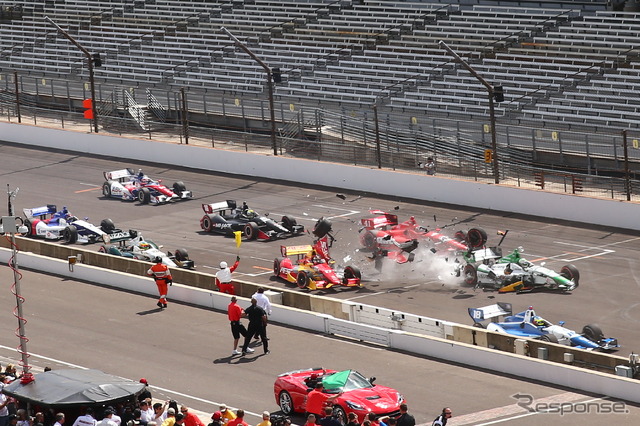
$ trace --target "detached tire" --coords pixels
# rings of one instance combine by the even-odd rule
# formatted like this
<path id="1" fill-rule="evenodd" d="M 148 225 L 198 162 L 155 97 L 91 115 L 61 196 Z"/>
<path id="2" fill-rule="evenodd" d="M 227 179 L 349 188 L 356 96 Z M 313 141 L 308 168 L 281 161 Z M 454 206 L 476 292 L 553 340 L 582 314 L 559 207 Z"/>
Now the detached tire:
<path id="1" fill-rule="evenodd" d="M 304 271 L 299 271 L 297 276 L 296 278 L 296 282 L 297 286 L 301 289 L 307 288 L 309 283 L 309 279 L 308 274 Z"/>
<path id="2" fill-rule="evenodd" d="M 138 192 L 138 199 L 140 203 L 145 204 L 149 204 L 151 199 L 151 194 L 149 189 L 147 188 L 141 188 Z"/>
<path id="3" fill-rule="evenodd" d="M 580 274 L 578 269 L 572 264 L 568 264 L 568 265 L 563 266 L 560 272 L 560 275 L 566 278 L 574 281 L 576 288 L 579 286 Z"/>
<path id="4" fill-rule="evenodd" d="M 480 228 L 471 228 L 467 233 L 466 239 L 468 244 L 470 248 L 478 248 L 482 247 L 486 244 L 487 240 L 487 236 L 486 231 Z"/>
<path id="5" fill-rule="evenodd" d="M 466 242 L 467 238 L 467 234 L 465 231 L 459 230 L 454 235 L 454 239 L 459 242 Z"/>
<path id="6" fill-rule="evenodd" d="M 63 241 L 68 244 L 72 244 L 77 242 L 78 236 L 78 232 L 76 227 L 72 225 L 68 225 L 63 231 Z"/>
<path id="7" fill-rule="evenodd" d="M 317 238 L 321 238 L 328 234 L 332 229 L 332 224 L 328 219 L 320 218 L 316 223 L 314 226 L 313 232 L 312 232 Z"/>

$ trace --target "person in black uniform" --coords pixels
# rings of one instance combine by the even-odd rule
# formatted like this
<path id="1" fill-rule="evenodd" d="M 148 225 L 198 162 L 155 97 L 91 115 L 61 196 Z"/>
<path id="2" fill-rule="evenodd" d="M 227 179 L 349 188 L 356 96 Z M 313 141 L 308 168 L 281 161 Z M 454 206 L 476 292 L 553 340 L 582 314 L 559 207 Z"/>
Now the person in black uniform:
<path id="1" fill-rule="evenodd" d="M 448 407 L 444 407 L 441 414 L 433 421 L 432 426 L 446 426 L 448 419 L 450 419 L 452 415 L 452 410 Z"/>
<path id="2" fill-rule="evenodd" d="M 253 298 L 251 300 L 251 305 L 245 311 L 246 317 L 248 318 L 249 322 L 244 344 L 242 348 L 242 353 L 243 355 L 250 351 L 248 347 L 252 337 L 255 335 L 259 335 L 263 345 L 264 353 L 269 354 L 268 341 L 266 333 L 267 315 L 264 309 L 257 305 L 257 299 Z"/>
<path id="3" fill-rule="evenodd" d="M 400 406 L 400 415 L 397 419 L 397 426 L 415 426 L 416 422 L 414 416 L 408 413 L 408 408 L 407 404 L 403 403 Z"/>

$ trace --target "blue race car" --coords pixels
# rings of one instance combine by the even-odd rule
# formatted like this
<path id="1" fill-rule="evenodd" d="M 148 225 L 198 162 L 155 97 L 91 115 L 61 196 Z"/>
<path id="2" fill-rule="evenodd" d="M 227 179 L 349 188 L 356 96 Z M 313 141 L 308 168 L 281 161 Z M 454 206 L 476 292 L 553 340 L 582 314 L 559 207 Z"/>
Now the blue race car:
<path id="1" fill-rule="evenodd" d="M 468 308 L 469 314 L 474 321 L 474 326 L 485 328 L 489 331 L 509 334 L 519 337 L 537 339 L 553 343 L 557 343 L 588 350 L 612 351 L 619 349 L 617 338 L 605 338 L 599 326 L 595 324 L 590 324 L 583 327 L 581 334 L 564 327 L 564 320 L 555 325 L 537 315 L 532 307 L 513 316 L 511 304 L 500 302 L 499 303 L 481 308 Z M 490 320 L 504 316 L 504 320 L 494 322 Z M 491 321 L 485 326 L 482 322 L 486 320 Z"/>

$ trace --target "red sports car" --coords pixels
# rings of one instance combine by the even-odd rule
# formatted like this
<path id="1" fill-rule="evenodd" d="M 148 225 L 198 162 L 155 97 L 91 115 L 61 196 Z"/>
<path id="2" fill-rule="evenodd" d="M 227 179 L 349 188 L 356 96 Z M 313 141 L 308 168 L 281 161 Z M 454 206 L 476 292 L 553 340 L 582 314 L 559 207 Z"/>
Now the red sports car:
<path id="1" fill-rule="evenodd" d="M 440 228 L 429 231 L 423 226 L 418 225 L 415 217 L 411 216 L 407 221 L 399 223 L 397 215 L 388 213 L 378 210 L 371 210 L 370 213 L 379 216 L 361 219 L 360 242 L 365 248 L 373 251 L 375 255 L 382 255 L 394 259 L 398 264 L 413 260 L 413 251 L 417 248 L 420 241 L 428 240 L 437 246 L 442 245 L 449 251 L 466 251 L 470 249 L 482 247 L 486 243 L 487 237 L 486 232 L 479 228 L 472 228 L 468 232 L 458 231 L 453 238 L 444 235 Z"/>
<path id="2" fill-rule="evenodd" d="M 336 371 L 319 368 L 310 368 L 280 374 L 274 384 L 274 393 L 276 401 L 285 415 L 289 415 L 295 412 L 305 413 L 307 394 L 313 389 L 318 381 L 322 381 L 327 396 L 342 393 L 332 401 L 334 412 L 345 424 L 348 413 L 352 412 L 356 414 L 360 423 L 368 413 L 372 412 L 379 416 L 395 416 L 399 414 L 399 405 L 404 402 L 403 396 L 396 390 L 385 386 L 373 384 L 375 378 L 366 378 L 355 370 Z"/>

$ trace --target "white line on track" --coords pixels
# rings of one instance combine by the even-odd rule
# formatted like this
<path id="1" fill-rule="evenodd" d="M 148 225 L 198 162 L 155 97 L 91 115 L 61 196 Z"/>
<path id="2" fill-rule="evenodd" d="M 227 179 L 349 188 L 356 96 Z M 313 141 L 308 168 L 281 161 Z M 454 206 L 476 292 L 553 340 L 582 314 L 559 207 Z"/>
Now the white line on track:
<path id="1" fill-rule="evenodd" d="M 100 184 L 88 183 L 83 183 L 81 182 L 77 184 L 81 185 L 94 187 L 98 187 L 102 186 Z"/>
<path id="2" fill-rule="evenodd" d="M 220 403 L 201 398 L 191 395 L 156 386 L 151 386 L 152 388 L 168 393 L 191 399 L 197 401 L 212 405 L 212 407 L 219 407 Z M 34 357 L 68 366 L 69 367 L 86 370 L 89 368 L 74 364 L 63 361 L 29 352 L 30 357 Z M 261 418 L 261 413 L 255 413 L 245 410 L 245 413 L 254 416 Z M 0 345 L 0 348 L 8 350 L 15 352 L 15 348 L 7 347 L 3 345 Z M 235 407 L 229 407 L 233 409 Z"/>

